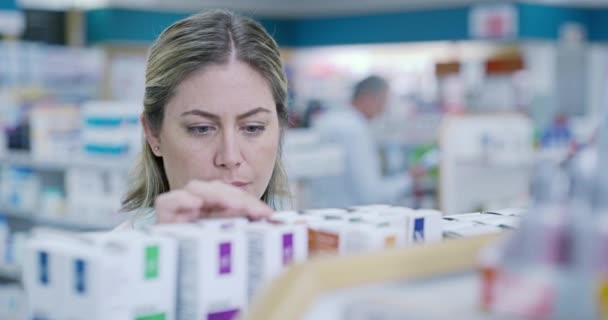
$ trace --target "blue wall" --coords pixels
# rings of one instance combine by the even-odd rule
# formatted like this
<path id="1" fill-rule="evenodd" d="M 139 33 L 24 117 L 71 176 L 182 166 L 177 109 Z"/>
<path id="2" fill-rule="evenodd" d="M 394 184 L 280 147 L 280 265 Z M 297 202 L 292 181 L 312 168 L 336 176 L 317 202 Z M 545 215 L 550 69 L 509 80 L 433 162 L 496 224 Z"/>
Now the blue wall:
<path id="1" fill-rule="evenodd" d="M 608 10 L 595 10 L 590 13 L 590 20 L 589 25 L 590 29 L 589 36 L 591 40 L 596 41 L 608 41 Z"/>
<path id="2" fill-rule="evenodd" d="M 403 12 L 323 18 L 281 19 L 273 19 L 257 18 L 275 38 L 281 46 L 309 46 L 343 44 L 351 44 L 470 39 L 468 27 L 470 7 L 455 7 L 449 9 L 419 10 Z M 87 39 L 90 44 L 109 42 L 139 42 L 150 43 L 170 24 L 187 16 L 189 13 L 175 13 L 118 9 L 102 9 L 87 12 Z M 518 39 L 539 39 L 554 40 L 558 38 L 560 28 L 564 23 L 571 22 L 582 23 L 586 28 L 591 41 L 608 41 L 608 9 L 575 8 L 570 7 L 515 3 L 518 14 Z"/>
<path id="3" fill-rule="evenodd" d="M 135 10 L 117 9 L 100 9 L 90 11 L 86 13 L 86 37 L 88 43 L 109 42 L 152 42 L 163 30 L 174 22 L 188 16 L 186 13 L 175 13 Z"/>
<path id="4" fill-rule="evenodd" d="M 421 10 L 397 13 L 391 13 L 371 15 L 330 18 L 303 19 L 293 21 L 291 27 L 291 45 L 302 46 L 369 43 L 420 41 L 447 40 L 460 40 L 468 38 L 468 7 L 437 10 Z"/>
<path id="5" fill-rule="evenodd" d="M 565 23 L 572 22 L 583 24 L 589 30 L 590 13 L 588 9 L 554 6 L 531 4 L 518 4 L 519 26 L 519 39 L 558 39 L 560 27 Z"/>
<path id="6" fill-rule="evenodd" d="M 17 10 L 18 8 L 16 1 L 18 0 L 0 0 L 0 10 Z"/>
<path id="7" fill-rule="evenodd" d="M 437 10 L 423 10 L 406 12 L 332 18 L 280 19 L 257 18 L 280 44 L 286 46 L 306 46 L 340 44 L 395 42 L 443 40 L 459 40 L 468 38 L 468 7 Z M 86 16 L 87 30 L 87 41 L 91 44 L 107 42 L 152 42 L 170 24 L 189 15 L 188 14 L 118 9 L 101 9 L 87 12 Z"/>

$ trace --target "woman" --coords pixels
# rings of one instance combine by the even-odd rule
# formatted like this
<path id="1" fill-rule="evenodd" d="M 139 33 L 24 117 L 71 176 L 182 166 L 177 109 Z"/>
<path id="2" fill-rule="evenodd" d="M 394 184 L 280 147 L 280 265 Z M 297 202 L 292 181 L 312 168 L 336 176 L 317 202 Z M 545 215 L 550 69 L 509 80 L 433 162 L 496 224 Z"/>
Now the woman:
<path id="1" fill-rule="evenodd" d="M 187 222 L 211 216 L 243 216 L 259 218 L 270 214 L 277 198 L 288 195 L 286 177 L 280 159 L 282 134 L 287 124 L 287 84 L 277 44 L 261 25 L 250 19 L 225 11 L 212 11 L 192 16 L 177 22 L 164 31 L 151 48 L 147 62 L 144 110 L 141 119 L 144 128 L 145 140 L 136 178 L 122 203 L 124 211 L 135 212 L 132 218 L 118 228 L 135 228 L 154 223 L 172 223 Z"/>

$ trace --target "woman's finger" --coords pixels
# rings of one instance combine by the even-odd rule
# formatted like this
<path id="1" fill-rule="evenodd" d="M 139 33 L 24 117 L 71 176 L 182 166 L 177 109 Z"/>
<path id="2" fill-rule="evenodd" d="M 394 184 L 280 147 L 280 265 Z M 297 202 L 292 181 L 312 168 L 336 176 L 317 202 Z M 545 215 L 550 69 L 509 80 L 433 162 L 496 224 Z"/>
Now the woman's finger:
<path id="1" fill-rule="evenodd" d="M 272 213 L 272 209 L 261 201 L 242 190 L 236 187 L 222 183 L 217 181 L 213 182 L 209 182 L 193 181 L 184 188 L 193 194 L 203 197 L 204 201 L 203 210 L 207 212 L 214 209 L 222 211 L 227 215 L 244 216 L 248 216 L 256 218 L 268 216 Z"/>
<path id="2" fill-rule="evenodd" d="M 158 223 L 175 223 L 188 222 L 196 220 L 204 203 L 203 199 L 196 195 L 184 190 L 178 190 L 159 195 L 155 202 L 155 208 Z"/>

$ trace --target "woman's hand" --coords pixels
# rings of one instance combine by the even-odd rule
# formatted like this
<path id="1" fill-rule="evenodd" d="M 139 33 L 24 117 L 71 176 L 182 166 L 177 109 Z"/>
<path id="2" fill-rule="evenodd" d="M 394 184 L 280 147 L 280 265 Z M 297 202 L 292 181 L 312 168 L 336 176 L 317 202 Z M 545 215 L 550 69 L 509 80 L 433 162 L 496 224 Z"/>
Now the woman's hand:
<path id="1" fill-rule="evenodd" d="M 175 190 L 159 195 L 155 201 L 155 206 L 157 223 L 182 223 L 195 221 L 202 218 L 219 217 L 227 217 L 244 216 L 253 219 L 258 219 L 266 217 L 272 213 L 272 209 L 260 200 L 238 188 L 218 181 L 207 182 L 203 181 L 192 181 L 183 188 Z"/>

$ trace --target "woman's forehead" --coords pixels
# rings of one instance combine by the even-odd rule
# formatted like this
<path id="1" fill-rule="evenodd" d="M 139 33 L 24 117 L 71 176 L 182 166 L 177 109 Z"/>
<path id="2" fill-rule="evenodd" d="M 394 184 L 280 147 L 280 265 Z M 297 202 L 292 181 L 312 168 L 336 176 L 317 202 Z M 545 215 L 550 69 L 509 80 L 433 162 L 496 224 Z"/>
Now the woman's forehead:
<path id="1" fill-rule="evenodd" d="M 266 79 L 258 72 L 244 63 L 238 61 L 222 65 L 215 65 L 209 66 L 194 73 L 183 81 L 177 86 L 175 94 L 168 105 L 171 113 L 182 113 L 192 109 L 198 109 L 221 115 L 238 115 L 256 108 L 267 108 L 274 112 L 274 100 L 271 87 Z"/>

